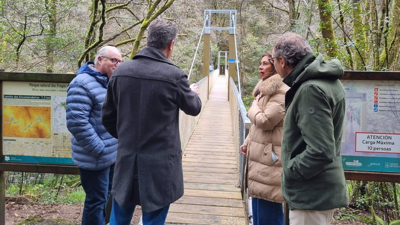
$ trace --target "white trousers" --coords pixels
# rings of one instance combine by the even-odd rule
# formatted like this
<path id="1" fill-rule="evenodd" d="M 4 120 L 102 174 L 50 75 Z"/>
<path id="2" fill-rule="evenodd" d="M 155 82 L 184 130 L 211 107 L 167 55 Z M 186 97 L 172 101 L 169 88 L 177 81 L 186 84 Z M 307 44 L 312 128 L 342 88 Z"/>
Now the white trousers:
<path id="1" fill-rule="evenodd" d="M 331 209 L 331 210 L 320 211 L 312 210 L 290 210 L 289 214 L 290 224 L 291 225 L 331 225 L 331 223 L 335 209 Z"/>

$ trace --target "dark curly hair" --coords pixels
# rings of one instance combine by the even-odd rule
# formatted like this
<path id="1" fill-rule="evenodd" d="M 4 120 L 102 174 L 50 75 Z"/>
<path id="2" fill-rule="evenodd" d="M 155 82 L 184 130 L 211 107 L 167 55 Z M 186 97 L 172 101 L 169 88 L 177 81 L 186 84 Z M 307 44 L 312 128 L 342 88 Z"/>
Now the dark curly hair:
<path id="1" fill-rule="evenodd" d="M 313 52 L 312 51 L 312 50 L 305 38 L 298 34 L 290 32 L 283 34 L 276 42 L 274 48 L 274 56 L 277 57 L 283 56 L 286 60 L 286 65 L 291 66 L 289 67 L 294 67 L 307 55 Z"/>

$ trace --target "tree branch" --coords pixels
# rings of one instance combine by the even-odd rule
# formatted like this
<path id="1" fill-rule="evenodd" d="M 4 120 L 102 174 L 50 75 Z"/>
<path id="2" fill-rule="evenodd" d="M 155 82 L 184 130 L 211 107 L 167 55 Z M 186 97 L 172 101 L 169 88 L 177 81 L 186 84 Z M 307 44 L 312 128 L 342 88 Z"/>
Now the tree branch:
<path id="1" fill-rule="evenodd" d="M 271 4 L 269 1 L 267 2 L 270 6 L 270 7 L 278 10 L 286 13 L 289 14 L 289 11 L 278 7 L 274 6 L 272 2 Z"/>
<path id="2" fill-rule="evenodd" d="M 174 0 L 168 0 L 168 2 L 166 2 L 166 4 L 153 14 L 153 13 L 156 9 L 156 8 L 161 1 L 162 0 L 156 0 L 153 5 L 149 5 L 148 11 L 144 20 L 143 21 L 139 31 L 136 37 L 136 39 L 133 45 L 132 51 L 130 57 L 131 59 L 137 53 L 139 48 L 140 42 L 143 36 L 145 31 L 149 25 L 151 21 L 155 19 L 173 4 Z"/>
<path id="3" fill-rule="evenodd" d="M 141 21 L 139 21 L 132 25 L 127 28 L 123 29 L 120 33 L 114 35 L 106 40 L 105 40 L 100 44 L 102 45 L 111 41 L 115 39 L 124 33 L 130 30 L 141 23 L 142 23 L 142 19 Z"/>
<path id="4" fill-rule="evenodd" d="M 107 8 L 106 13 L 108 13 L 114 10 L 124 8 L 131 3 L 131 0 L 123 4 L 120 4 Z"/>
<path id="5" fill-rule="evenodd" d="M 80 67 L 83 60 L 86 55 L 89 52 L 93 49 L 95 48 L 103 41 L 104 27 L 106 23 L 105 13 L 106 11 L 106 0 L 100 0 L 101 4 L 102 4 L 101 17 L 101 23 L 99 27 L 99 35 L 98 40 L 87 48 L 86 49 L 79 59 L 78 62 L 78 66 Z M 96 1 L 98 0 L 94 0 Z"/>

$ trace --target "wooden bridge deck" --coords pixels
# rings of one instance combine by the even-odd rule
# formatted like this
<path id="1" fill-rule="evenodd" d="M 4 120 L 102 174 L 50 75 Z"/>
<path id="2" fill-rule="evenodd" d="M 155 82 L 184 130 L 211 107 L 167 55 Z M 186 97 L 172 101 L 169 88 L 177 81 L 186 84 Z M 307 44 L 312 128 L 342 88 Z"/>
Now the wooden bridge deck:
<path id="1" fill-rule="evenodd" d="M 225 76 L 219 76 L 217 81 L 210 93 L 209 99 L 204 108 L 194 132 L 184 152 L 183 161 L 183 168 L 185 187 L 184 196 L 175 203 L 171 205 L 167 218 L 167 224 L 205 224 L 222 225 L 227 224 L 234 225 L 238 224 L 245 225 L 245 213 L 241 197 L 240 189 L 238 183 L 239 176 L 238 159 L 238 150 L 234 148 L 234 143 L 232 135 L 232 127 L 230 107 L 227 98 L 227 86 Z"/>

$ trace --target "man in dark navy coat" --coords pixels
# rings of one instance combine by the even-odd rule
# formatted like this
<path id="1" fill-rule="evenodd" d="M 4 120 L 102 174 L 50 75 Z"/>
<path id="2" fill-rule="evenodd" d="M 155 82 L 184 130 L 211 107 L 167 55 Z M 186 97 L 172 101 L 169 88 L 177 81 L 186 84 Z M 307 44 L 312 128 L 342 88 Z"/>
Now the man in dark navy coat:
<path id="1" fill-rule="evenodd" d="M 114 72 L 109 84 L 105 101 L 102 110 L 102 122 L 109 133 L 118 139 L 117 160 L 115 166 L 112 194 L 114 198 L 110 225 L 129 225 L 136 205 L 141 205 L 143 213 L 143 225 L 149 225 L 164 224 L 170 205 L 182 196 L 184 191 L 183 182 L 181 144 L 179 133 L 179 110 L 193 116 L 199 115 L 201 108 L 201 102 L 198 96 L 198 88 L 195 84 L 189 85 L 186 74 L 169 60 L 172 53 L 178 30 L 176 25 L 170 21 L 156 18 L 148 27 L 147 47 L 141 50 L 133 59 L 120 64 Z"/>

